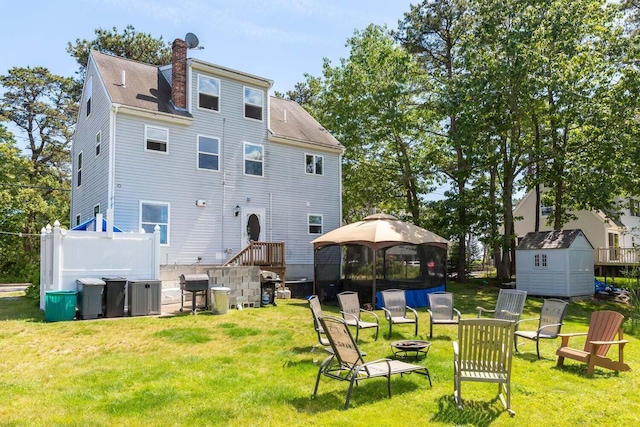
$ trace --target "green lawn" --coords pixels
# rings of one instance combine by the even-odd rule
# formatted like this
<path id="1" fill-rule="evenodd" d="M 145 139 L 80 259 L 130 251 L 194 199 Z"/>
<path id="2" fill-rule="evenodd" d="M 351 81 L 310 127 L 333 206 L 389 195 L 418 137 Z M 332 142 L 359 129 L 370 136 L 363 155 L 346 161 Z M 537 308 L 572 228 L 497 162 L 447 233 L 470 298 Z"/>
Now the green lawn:
<path id="1" fill-rule="evenodd" d="M 534 342 L 525 340 L 513 362 L 512 405 L 517 415 L 512 419 L 496 398 L 497 385 L 463 383 L 464 410 L 459 411 L 453 401 L 452 342 L 456 335 L 456 327 L 435 326 L 431 349 L 426 360 L 433 382 L 432 389 L 423 376 L 413 375 L 392 379 L 392 399 L 387 399 L 385 380 L 369 380 L 354 389 L 349 411 L 342 410 L 348 384 L 322 378 L 318 398 L 311 399 L 318 365 L 327 354 L 322 350 L 310 351 L 317 341 L 306 300 L 279 300 L 278 306 L 230 312 L 224 315 L 184 314 L 172 317 L 144 317 L 44 323 L 43 314 L 21 295 L 0 295 L 0 426 L 147 426 L 198 425 L 242 426 L 398 426 L 402 425 L 549 426 L 635 426 L 640 409 L 639 341 L 630 330 L 624 336 L 630 340 L 624 356 L 633 371 L 618 374 L 598 368 L 592 379 L 585 376 L 585 366 L 567 359 L 564 369 L 555 368 L 555 349 L 560 341 L 544 340 L 541 345 L 542 360 L 536 359 Z M 493 307 L 498 289 L 478 281 L 470 285 L 448 285 L 464 317 L 475 317 L 477 306 Z M 591 310 L 614 309 L 628 315 L 626 306 L 600 301 L 571 302 L 564 332 L 585 331 Z M 373 332 L 367 329 L 360 332 L 361 347 L 369 360 L 392 356 L 387 324 L 380 310 L 381 332 L 378 341 L 373 341 Z M 543 302 L 530 296 L 527 300 L 525 317 L 535 317 Z M 393 340 L 412 337 L 413 326 L 395 326 Z M 428 314 L 421 308 L 419 338 L 428 338 Z M 325 312 L 338 312 L 336 307 L 325 305 Z"/>

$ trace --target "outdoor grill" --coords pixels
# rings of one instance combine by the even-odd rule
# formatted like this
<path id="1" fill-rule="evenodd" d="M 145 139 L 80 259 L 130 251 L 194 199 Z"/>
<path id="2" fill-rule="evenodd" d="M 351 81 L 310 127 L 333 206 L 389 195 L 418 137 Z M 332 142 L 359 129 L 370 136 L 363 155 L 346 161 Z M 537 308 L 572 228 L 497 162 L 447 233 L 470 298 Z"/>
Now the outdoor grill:
<path id="1" fill-rule="evenodd" d="M 282 286 L 282 279 L 275 273 L 270 271 L 262 270 L 260 271 L 261 293 L 261 305 L 271 304 L 275 307 L 277 305 L 275 301 L 276 288 Z"/>
<path id="2" fill-rule="evenodd" d="M 184 274 L 180 276 L 180 286 L 182 295 L 181 300 L 181 306 L 180 311 L 182 312 L 184 308 L 185 297 L 188 293 L 192 293 L 192 313 L 196 315 L 197 303 L 197 293 L 204 293 L 205 306 L 199 308 L 208 309 L 208 300 L 209 278 L 207 274 Z"/>

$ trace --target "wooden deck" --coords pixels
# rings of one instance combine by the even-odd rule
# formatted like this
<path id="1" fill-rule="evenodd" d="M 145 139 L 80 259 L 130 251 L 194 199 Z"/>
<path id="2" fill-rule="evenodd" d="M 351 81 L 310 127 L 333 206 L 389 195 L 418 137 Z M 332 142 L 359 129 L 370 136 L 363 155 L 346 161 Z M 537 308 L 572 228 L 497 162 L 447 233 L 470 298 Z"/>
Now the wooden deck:
<path id="1" fill-rule="evenodd" d="M 285 242 L 264 242 L 252 241 L 246 247 L 226 262 L 224 265 L 258 266 L 263 270 L 271 271 L 279 275 L 281 280 L 284 282 L 286 273 L 285 250 Z"/>
<path id="2" fill-rule="evenodd" d="M 621 276 L 623 271 L 628 271 L 635 268 L 640 270 L 640 247 L 636 248 L 594 248 L 594 271 L 597 276 Z"/>

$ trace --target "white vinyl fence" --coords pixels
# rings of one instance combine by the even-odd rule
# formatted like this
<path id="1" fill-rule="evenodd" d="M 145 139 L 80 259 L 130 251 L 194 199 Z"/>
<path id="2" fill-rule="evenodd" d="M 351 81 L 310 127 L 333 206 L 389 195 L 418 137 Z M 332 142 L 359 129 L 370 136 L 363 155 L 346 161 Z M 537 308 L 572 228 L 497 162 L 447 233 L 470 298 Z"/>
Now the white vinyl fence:
<path id="1" fill-rule="evenodd" d="M 45 309 L 45 291 L 62 290 L 77 290 L 76 279 L 83 278 L 124 277 L 130 280 L 145 279 L 160 279 L 160 229 L 157 225 L 154 233 L 135 233 L 113 232 L 112 224 L 108 224 L 106 232 L 98 231 L 77 231 L 62 229 L 57 220 L 52 228 L 50 224 L 43 228 L 41 235 L 40 308 Z M 97 216 L 96 224 L 102 224 L 101 214 Z"/>

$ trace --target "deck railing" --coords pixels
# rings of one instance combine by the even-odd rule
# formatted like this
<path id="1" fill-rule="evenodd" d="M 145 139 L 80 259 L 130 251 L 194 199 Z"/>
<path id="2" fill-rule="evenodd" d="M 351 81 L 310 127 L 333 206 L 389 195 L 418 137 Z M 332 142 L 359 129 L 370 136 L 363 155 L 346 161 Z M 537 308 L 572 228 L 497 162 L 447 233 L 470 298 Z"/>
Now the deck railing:
<path id="1" fill-rule="evenodd" d="M 596 265 L 627 265 L 640 264 L 640 248 L 623 248 L 620 247 L 616 248 L 594 248 L 594 261 Z"/>
<path id="2" fill-rule="evenodd" d="M 284 276 L 284 271 L 286 266 L 285 261 L 285 242 L 265 242 L 251 241 L 248 245 L 224 264 L 226 266 L 231 265 L 254 266 L 259 266 L 264 269 L 272 270 L 278 273 L 282 272 L 281 276 Z"/>

